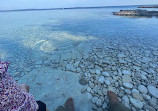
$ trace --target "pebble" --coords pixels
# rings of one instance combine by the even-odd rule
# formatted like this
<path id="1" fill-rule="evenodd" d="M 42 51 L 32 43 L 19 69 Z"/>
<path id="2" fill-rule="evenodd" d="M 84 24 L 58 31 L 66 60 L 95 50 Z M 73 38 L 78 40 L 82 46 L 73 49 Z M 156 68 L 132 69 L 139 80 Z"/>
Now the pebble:
<path id="1" fill-rule="evenodd" d="M 133 84 L 126 82 L 124 82 L 123 85 L 125 88 L 129 88 L 129 89 L 133 88 Z"/>
<path id="2" fill-rule="evenodd" d="M 98 93 L 101 97 L 103 95 L 102 90 L 98 90 Z"/>
<path id="3" fill-rule="evenodd" d="M 90 82 L 89 81 L 89 86 L 90 88 L 94 88 L 94 83 Z"/>
<path id="4" fill-rule="evenodd" d="M 128 96 L 124 95 L 122 98 L 122 103 L 126 106 L 130 105 L 129 104 L 129 100 Z"/>
<path id="5" fill-rule="evenodd" d="M 103 76 L 110 77 L 110 76 L 109 72 L 103 72 L 103 74 L 102 72 Z"/>
<path id="6" fill-rule="evenodd" d="M 136 92 L 132 92 L 132 97 L 141 101 L 143 101 L 144 100 L 141 94 Z"/>
<path id="7" fill-rule="evenodd" d="M 149 100 L 149 104 L 154 107 L 158 106 L 157 105 L 157 99 L 153 97 Z"/>
<path id="8" fill-rule="evenodd" d="M 110 86 L 108 86 L 108 91 L 112 91 L 115 92 L 116 90 L 114 87 Z"/>
<path id="9" fill-rule="evenodd" d="M 88 88 L 84 87 L 81 89 L 81 93 L 85 93 L 87 89 Z"/>
<path id="10" fill-rule="evenodd" d="M 124 70 L 121 72 L 125 75 L 129 75 L 130 77 L 131 73 L 129 70 Z"/>
<path id="11" fill-rule="evenodd" d="M 87 96 L 90 101 L 92 98 L 92 94 L 91 93 L 87 93 Z"/>
<path id="12" fill-rule="evenodd" d="M 147 80 L 147 77 L 145 75 L 141 74 L 141 79 L 146 80 Z"/>
<path id="13" fill-rule="evenodd" d="M 122 77 L 122 81 L 125 82 L 130 82 L 128 83 L 132 82 L 132 81 L 131 77 L 127 75 L 123 75 Z"/>
<path id="14" fill-rule="evenodd" d="M 142 95 L 145 100 L 148 100 L 152 98 L 148 95 L 144 94 L 143 94 Z"/>
<path id="15" fill-rule="evenodd" d="M 105 81 L 106 85 L 110 86 L 109 85 L 111 84 L 110 81 L 106 80 Z"/>
<path id="16" fill-rule="evenodd" d="M 125 93 L 130 95 L 131 94 L 131 90 L 127 89 L 125 89 Z"/>
<path id="17" fill-rule="evenodd" d="M 124 92 L 122 91 L 120 91 L 118 95 L 119 97 L 123 97 L 124 96 Z"/>
<path id="18" fill-rule="evenodd" d="M 92 109 L 97 110 L 97 107 L 94 103 L 92 106 Z"/>
<path id="19" fill-rule="evenodd" d="M 107 108 L 107 103 L 104 103 L 102 106 L 103 109 Z"/>
<path id="20" fill-rule="evenodd" d="M 102 106 L 102 102 L 101 99 L 97 99 L 96 104 L 98 107 Z"/>
<path id="21" fill-rule="evenodd" d="M 156 98 L 158 98 L 158 89 L 156 87 L 148 85 L 150 86 L 147 87 L 150 94 Z"/>
<path id="22" fill-rule="evenodd" d="M 92 103 L 94 103 L 95 104 L 98 99 L 98 97 L 92 97 Z"/>
<path id="23" fill-rule="evenodd" d="M 87 87 L 87 91 L 90 92 L 91 92 L 91 88 L 89 87 Z"/>
<path id="24" fill-rule="evenodd" d="M 104 76 L 100 76 L 98 81 L 102 84 L 106 81 L 105 80 Z"/>
<path id="25" fill-rule="evenodd" d="M 135 98 L 130 98 L 130 101 L 133 106 L 138 109 L 142 109 L 143 107 L 143 103 L 139 100 L 133 99 Z"/>
<path id="26" fill-rule="evenodd" d="M 117 55 L 119 56 L 117 57 L 121 58 L 125 58 L 127 56 L 125 54 L 121 53 Z"/>
<path id="27" fill-rule="evenodd" d="M 101 73 L 101 71 L 100 70 L 96 70 L 96 74 L 100 75 Z"/>
<path id="28" fill-rule="evenodd" d="M 139 84 L 138 89 L 141 93 L 146 94 L 147 93 L 147 89 L 144 85 L 140 85 Z"/>
<path id="29" fill-rule="evenodd" d="M 115 87 L 118 87 L 119 86 L 118 82 L 115 82 Z"/>
<path id="30" fill-rule="evenodd" d="M 156 56 L 158 56 L 158 51 L 154 51 L 153 54 Z"/>
<path id="31" fill-rule="evenodd" d="M 105 88 L 104 87 L 102 93 L 105 95 L 107 95 L 107 89 Z"/>
<path id="32" fill-rule="evenodd" d="M 145 109 L 147 111 L 156 111 L 154 108 L 148 105 L 146 105 L 142 108 Z"/>
<path id="33" fill-rule="evenodd" d="M 81 78 L 79 81 L 80 84 L 82 85 L 86 85 L 87 84 L 87 80 L 85 78 Z"/>
<path id="34" fill-rule="evenodd" d="M 72 64 L 67 64 L 66 68 L 69 72 L 70 71 L 75 68 L 73 66 Z"/>
<path id="35" fill-rule="evenodd" d="M 136 89 L 132 89 L 132 93 L 141 93 Z"/>

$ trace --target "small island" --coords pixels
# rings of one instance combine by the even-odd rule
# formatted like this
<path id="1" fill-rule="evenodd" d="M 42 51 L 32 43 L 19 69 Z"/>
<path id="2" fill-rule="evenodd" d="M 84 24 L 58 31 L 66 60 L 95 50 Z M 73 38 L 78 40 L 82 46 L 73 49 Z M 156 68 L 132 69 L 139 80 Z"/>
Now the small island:
<path id="1" fill-rule="evenodd" d="M 140 7 L 136 7 L 139 8 L 158 8 L 158 6 L 138 6 Z"/>
<path id="2" fill-rule="evenodd" d="M 158 17 L 158 11 L 151 11 L 136 9 L 138 10 L 121 10 L 118 12 L 113 12 L 113 15 L 126 16 L 141 16 L 150 17 L 154 17 L 152 16 Z"/>

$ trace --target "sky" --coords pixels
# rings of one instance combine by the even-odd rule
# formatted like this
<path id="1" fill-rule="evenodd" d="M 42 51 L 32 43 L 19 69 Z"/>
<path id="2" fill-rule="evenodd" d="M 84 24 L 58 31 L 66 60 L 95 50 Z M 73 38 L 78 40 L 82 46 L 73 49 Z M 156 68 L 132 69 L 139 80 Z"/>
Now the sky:
<path id="1" fill-rule="evenodd" d="M 154 4 L 158 4 L 158 0 L 0 0 L 0 10 L 16 9 L 20 9 L 37 8 L 55 8 L 72 7 L 76 7 L 93 6 L 110 6 L 127 5 L 137 5 Z"/>

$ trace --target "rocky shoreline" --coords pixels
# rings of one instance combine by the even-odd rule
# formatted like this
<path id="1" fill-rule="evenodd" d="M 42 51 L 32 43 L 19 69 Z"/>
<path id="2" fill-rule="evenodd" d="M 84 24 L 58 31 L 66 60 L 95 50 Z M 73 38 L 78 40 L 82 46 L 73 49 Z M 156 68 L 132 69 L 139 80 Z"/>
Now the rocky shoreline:
<path id="1" fill-rule="evenodd" d="M 152 11 L 142 10 L 136 9 L 138 10 L 121 10 L 118 12 L 113 12 L 113 15 L 126 16 L 138 16 L 151 17 L 155 16 L 158 17 L 158 11 Z"/>

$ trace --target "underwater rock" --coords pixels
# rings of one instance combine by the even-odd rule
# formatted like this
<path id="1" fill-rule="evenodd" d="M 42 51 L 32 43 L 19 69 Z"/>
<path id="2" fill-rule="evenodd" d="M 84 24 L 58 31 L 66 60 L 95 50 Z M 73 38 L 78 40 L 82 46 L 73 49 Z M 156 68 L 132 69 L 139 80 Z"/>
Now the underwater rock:
<path id="1" fill-rule="evenodd" d="M 138 88 L 138 90 L 142 93 L 146 94 L 147 92 L 147 88 L 143 85 L 139 85 Z"/>
<path id="2" fill-rule="evenodd" d="M 158 89 L 156 87 L 152 86 L 149 86 L 147 87 L 150 94 L 156 98 L 158 98 Z"/>
<path id="3" fill-rule="evenodd" d="M 110 75 L 109 72 L 103 72 L 102 74 L 107 77 L 111 76 Z"/>
<path id="4" fill-rule="evenodd" d="M 80 84 L 82 85 L 86 85 L 87 84 L 87 80 L 85 78 L 81 78 L 79 81 Z"/>
<path id="5" fill-rule="evenodd" d="M 123 85 L 125 88 L 129 88 L 129 89 L 133 88 L 133 84 L 126 82 L 124 82 Z"/>
<path id="6" fill-rule="evenodd" d="M 121 72 L 125 75 L 129 75 L 130 77 L 131 73 L 129 70 L 124 70 Z"/>
<path id="7" fill-rule="evenodd" d="M 133 106 L 138 109 L 142 109 L 143 107 L 143 103 L 139 100 L 132 98 L 130 98 L 130 101 Z"/>
<path id="8" fill-rule="evenodd" d="M 105 80 L 104 76 L 100 76 L 98 80 L 102 85 L 105 81 Z"/>

